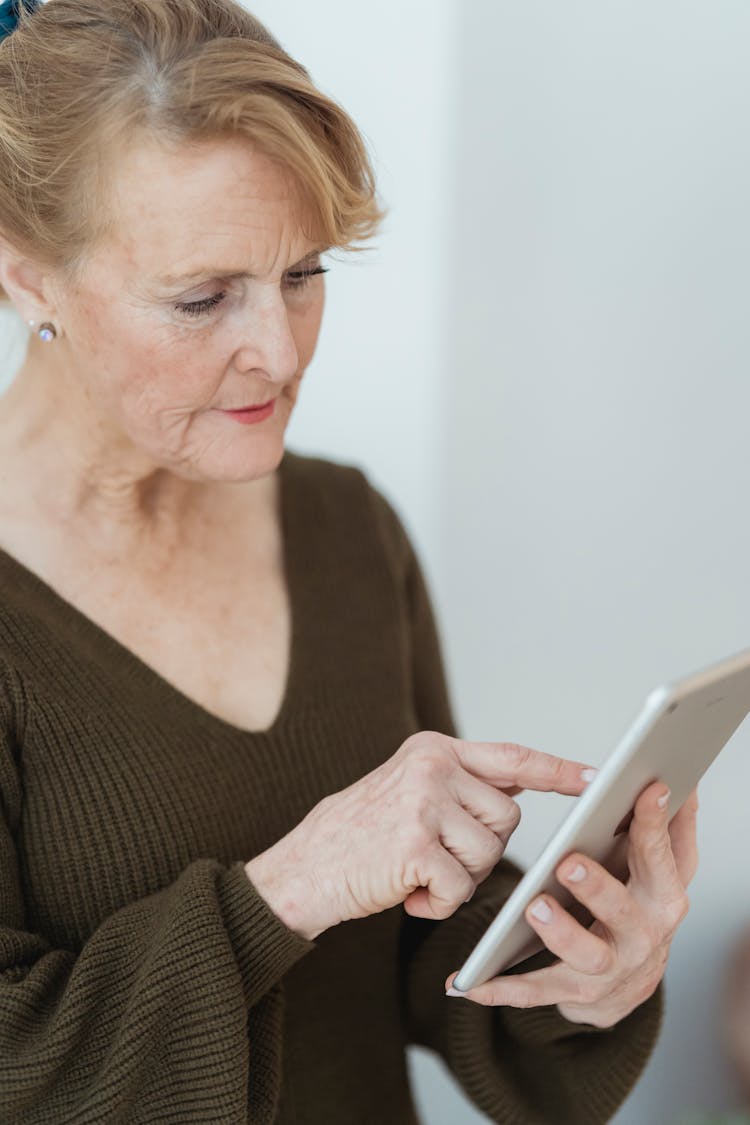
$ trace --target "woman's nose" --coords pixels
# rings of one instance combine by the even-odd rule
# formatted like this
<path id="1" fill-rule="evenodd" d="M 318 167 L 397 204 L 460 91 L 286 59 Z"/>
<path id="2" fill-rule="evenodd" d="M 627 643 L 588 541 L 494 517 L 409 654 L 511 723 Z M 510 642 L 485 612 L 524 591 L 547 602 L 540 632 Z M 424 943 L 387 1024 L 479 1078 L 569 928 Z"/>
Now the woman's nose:
<path id="1" fill-rule="evenodd" d="M 298 369 L 299 355 L 283 297 L 279 295 L 256 307 L 252 315 L 244 319 L 241 343 L 236 355 L 236 367 L 244 372 L 260 369 L 274 382 L 285 382 L 293 378 Z"/>

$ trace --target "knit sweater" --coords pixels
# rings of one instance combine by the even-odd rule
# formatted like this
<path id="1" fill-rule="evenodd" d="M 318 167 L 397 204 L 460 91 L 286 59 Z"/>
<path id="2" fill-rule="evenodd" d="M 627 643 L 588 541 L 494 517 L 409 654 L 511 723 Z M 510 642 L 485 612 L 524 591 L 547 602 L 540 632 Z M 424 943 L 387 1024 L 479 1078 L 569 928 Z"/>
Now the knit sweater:
<path id="1" fill-rule="evenodd" d="M 491 1120 L 506 1125 L 585 1125 L 607 1121 L 632 1087 L 653 1047 L 661 1017 L 662 989 L 614 1027 L 603 1030 L 566 1021 L 554 1006 L 526 1010 L 487 1007 L 443 995 L 445 977 L 459 967 L 519 877 L 518 869 L 503 859 L 469 901 L 440 923 L 413 918 L 401 906 L 336 925 L 309 942 L 285 925 L 249 880 L 243 865 L 292 830 L 324 796 L 343 789 L 388 759 L 412 732 L 429 729 L 456 735 L 425 575 L 395 509 L 359 468 L 286 451 L 279 469 L 284 562 L 292 613 L 291 666 L 280 713 L 267 731 L 244 731 L 199 706 L 12 556 L 0 550 L 0 1124 L 151 1125 L 413 1125 L 418 1120 L 409 1086 L 405 1047 L 418 1043 L 440 1055 L 468 1096 Z"/>

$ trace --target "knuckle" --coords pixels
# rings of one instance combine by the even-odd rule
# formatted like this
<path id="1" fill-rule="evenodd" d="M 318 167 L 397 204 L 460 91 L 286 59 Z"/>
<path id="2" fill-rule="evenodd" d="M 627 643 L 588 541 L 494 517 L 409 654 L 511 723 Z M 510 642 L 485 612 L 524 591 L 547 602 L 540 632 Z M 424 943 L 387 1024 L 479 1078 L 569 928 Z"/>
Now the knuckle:
<path id="1" fill-rule="evenodd" d="M 631 1009 L 638 1006 L 643 1003 L 653 995 L 661 979 L 662 973 L 651 969 L 629 982 L 631 999 L 630 1005 Z"/>
<path id="2" fill-rule="evenodd" d="M 512 743 L 504 743 L 502 744 L 507 766 L 514 771 L 520 770 L 529 762 L 531 751 L 527 748 L 518 744 Z"/>
<path id="3" fill-rule="evenodd" d="M 557 782 L 563 779 L 567 767 L 567 763 L 565 759 L 555 756 L 549 755 L 546 759 L 549 766 L 550 775 L 552 781 Z"/>
<path id="4" fill-rule="evenodd" d="M 431 795 L 429 787 L 421 784 L 410 786 L 398 794 L 398 804 L 401 811 L 403 829 L 418 827 L 430 832 L 434 819 L 435 801 Z"/>
<path id="5" fill-rule="evenodd" d="M 631 901 L 625 896 L 619 894 L 615 896 L 603 896 L 601 901 L 605 904 L 603 914 L 606 918 L 608 927 L 612 930 L 627 930 L 632 926 L 633 908 Z M 597 891 L 597 887 L 592 881 L 592 890 Z"/>
<path id="6" fill-rule="evenodd" d="M 430 756 L 419 756 L 409 763 L 404 775 L 404 793 L 424 811 L 435 806 L 435 788 L 441 784 L 441 766 L 438 760 Z"/>
<path id="7" fill-rule="evenodd" d="M 477 859 L 482 863 L 493 866 L 502 855 L 504 851 L 504 842 L 493 832 L 488 830 L 482 841 L 481 845 L 478 849 Z"/>
<path id="8" fill-rule="evenodd" d="M 613 966 L 614 958 L 613 952 L 607 945 L 599 948 L 591 954 L 587 966 L 588 973 L 595 975 L 602 975 L 609 974 Z"/>
<path id="9" fill-rule="evenodd" d="M 638 929 L 633 936 L 630 945 L 631 950 L 630 959 L 637 966 L 641 966 L 647 962 L 651 958 L 658 943 L 654 935 L 643 929 Z"/>
<path id="10" fill-rule="evenodd" d="M 445 756 L 450 753 L 449 745 L 451 740 L 446 736 L 438 732 L 429 730 L 416 732 L 406 738 L 399 749 L 399 753 L 411 759 L 414 755 L 439 756 Z"/>
<path id="11" fill-rule="evenodd" d="M 506 797 L 505 818 L 506 822 L 514 831 L 521 822 L 521 806 L 518 802 L 513 800 L 512 796 Z"/>
<path id="12" fill-rule="evenodd" d="M 412 783 L 421 786 L 425 782 L 430 782 L 434 776 L 435 768 L 435 763 L 433 758 L 428 754 L 423 751 L 415 751 L 409 759 L 407 767 L 407 776 Z"/>
<path id="13" fill-rule="evenodd" d="M 643 851 L 648 858 L 657 863 L 662 862 L 671 851 L 671 839 L 669 835 L 669 829 L 666 827 L 661 827 L 655 830 L 651 829 L 644 832 L 642 843 Z"/>
<path id="14" fill-rule="evenodd" d="M 455 906 L 463 904 L 473 895 L 476 888 L 474 880 L 468 872 L 466 872 L 466 878 L 462 882 L 462 888 L 457 892 Z"/>
<path id="15" fill-rule="evenodd" d="M 480 868 L 476 868 L 473 872 L 476 886 L 478 886 L 484 882 L 492 873 L 497 865 L 498 860 L 493 860 L 493 861 Z"/>
<path id="16" fill-rule="evenodd" d="M 514 988 L 513 1003 L 514 1007 L 525 1008 L 529 1008 L 535 1005 L 535 999 L 530 988 L 524 985 L 519 985 Z"/>
<path id="17" fill-rule="evenodd" d="M 482 827 L 476 840 L 472 840 L 471 853 L 476 862 L 481 864 L 493 862 L 493 858 L 497 855 L 497 851 L 500 846 L 500 842 L 494 832 L 487 828 Z"/>
<path id="18" fill-rule="evenodd" d="M 653 857 L 661 863 L 669 862 L 672 855 L 672 849 L 671 838 L 667 828 L 654 839 L 651 845 Z"/>
<path id="19" fill-rule="evenodd" d="M 640 839 L 640 849 L 647 864 L 654 867 L 664 865 L 671 857 L 671 842 L 669 837 L 666 833 L 656 835 L 652 833 L 646 833 Z"/>
<path id="20" fill-rule="evenodd" d="M 402 748 L 409 749 L 426 745 L 430 746 L 444 737 L 438 732 L 430 730 L 420 730 L 409 735 L 402 744 Z"/>
<path id="21" fill-rule="evenodd" d="M 425 856 L 431 852 L 435 844 L 435 835 L 428 825 L 419 819 L 415 819 L 404 827 L 403 845 L 408 855 L 413 856 Z"/>
<path id="22" fill-rule="evenodd" d="M 512 798 L 506 797 L 501 806 L 501 810 L 499 820 L 503 827 L 503 832 L 513 832 L 518 827 L 522 816 L 521 809 L 517 802 Z"/>
<path id="23" fill-rule="evenodd" d="M 410 756 L 414 751 L 425 744 L 423 740 L 423 732 L 417 732 L 407 737 L 400 746 L 397 752 L 397 756 L 404 757 Z"/>
<path id="24" fill-rule="evenodd" d="M 662 914 L 667 927 L 670 932 L 676 930 L 679 925 L 684 921 L 689 911 L 690 904 L 687 895 L 682 894 L 667 907 Z"/>
<path id="25" fill-rule="evenodd" d="M 435 747 L 415 747 L 408 760 L 408 775 L 411 781 L 421 786 L 430 786 L 446 779 L 450 771 L 450 761 Z"/>
<path id="26" fill-rule="evenodd" d="M 450 879 L 450 885 L 443 886 L 439 894 L 434 895 L 434 904 L 433 911 L 435 918 L 445 919 L 451 917 L 460 906 L 469 899 L 475 890 L 475 885 L 468 872 L 458 873 Z"/>
<path id="27" fill-rule="evenodd" d="M 605 978 L 592 978 L 593 992 L 593 998 L 592 1003 L 600 1005 L 611 998 L 613 990 L 613 983 Z"/>
<path id="28" fill-rule="evenodd" d="M 577 980 L 574 986 L 575 995 L 574 1002 L 585 1005 L 597 1004 L 608 994 L 609 990 L 597 977 L 582 977 Z"/>

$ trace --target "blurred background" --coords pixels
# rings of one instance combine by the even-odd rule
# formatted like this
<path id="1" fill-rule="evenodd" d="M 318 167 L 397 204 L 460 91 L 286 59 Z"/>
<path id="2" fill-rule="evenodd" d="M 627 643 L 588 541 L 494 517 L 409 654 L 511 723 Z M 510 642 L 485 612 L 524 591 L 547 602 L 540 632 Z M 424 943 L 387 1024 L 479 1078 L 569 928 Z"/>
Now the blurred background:
<path id="1" fill-rule="evenodd" d="M 389 217 L 372 251 L 330 261 L 323 332 L 287 436 L 290 448 L 361 466 L 396 506 L 414 541 L 431 587 L 460 734 L 469 739 L 514 741 L 597 764 L 611 751 L 650 689 L 750 645 L 749 417 L 750 153 L 748 147 L 750 8 L 745 0 L 471 0 L 402 0 L 358 7 L 342 0 L 248 0 L 247 5 L 353 116 L 368 141 Z M 691 910 L 676 939 L 668 970 L 666 1019 L 659 1045 L 636 1089 L 614 1120 L 619 1125 L 671 1125 L 696 1112 L 730 1112 L 739 1096 L 721 1050 L 721 994 L 728 950 L 750 917 L 746 870 L 746 810 L 750 779 L 750 725 L 744 725 L 699 787 L 701 867 L 691 887 Z M 434 1056 L 411 1047 L 410 1064 L 418 1106 L 427 1125 L 465 1125 L 485 1121 Z M 523 795 L 523 820 L 509 854 L 527 865 L 570 807 L 566 797 Z M 0 369 L 7 384 L 23 354 L 27 331 L 7 312 L 0 323 Z"/>

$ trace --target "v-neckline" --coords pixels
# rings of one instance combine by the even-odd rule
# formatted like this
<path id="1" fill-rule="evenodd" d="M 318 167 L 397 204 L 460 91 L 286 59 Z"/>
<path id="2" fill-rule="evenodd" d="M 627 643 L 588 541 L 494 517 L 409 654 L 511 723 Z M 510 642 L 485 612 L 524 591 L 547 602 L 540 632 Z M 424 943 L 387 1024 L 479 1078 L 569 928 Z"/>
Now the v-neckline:
<path id="1" fill-rule="evenodd" d="M 209 730 L 214 729 L 237 738 L 271 738 L 285 724 L 296 695 L 299 675 L 300 622 L 305 618 L 300 611 L 295 562 L 293 504 L 290 492 L 289 470 L 292 453 L 286 449 L 278 467 L 278 509 L 281 527 L 283 569 L 290 611 L 290 640 L 285 684 L 280 706 L 274 719 L 267 728 L 253 730 L 241 727 L 217 715 L 185 693 L 110 632 L 59 593 L 38 574 L 0 547 L 0 565 L 21 574 L 28 585 L 38 591 L 58 610 L 69 618 L 81 632 L 86 632 L 113 661 L 120 674 L 127 665 L 129 679 L 138 681 L 146 690 L 159 692 Z"/>

